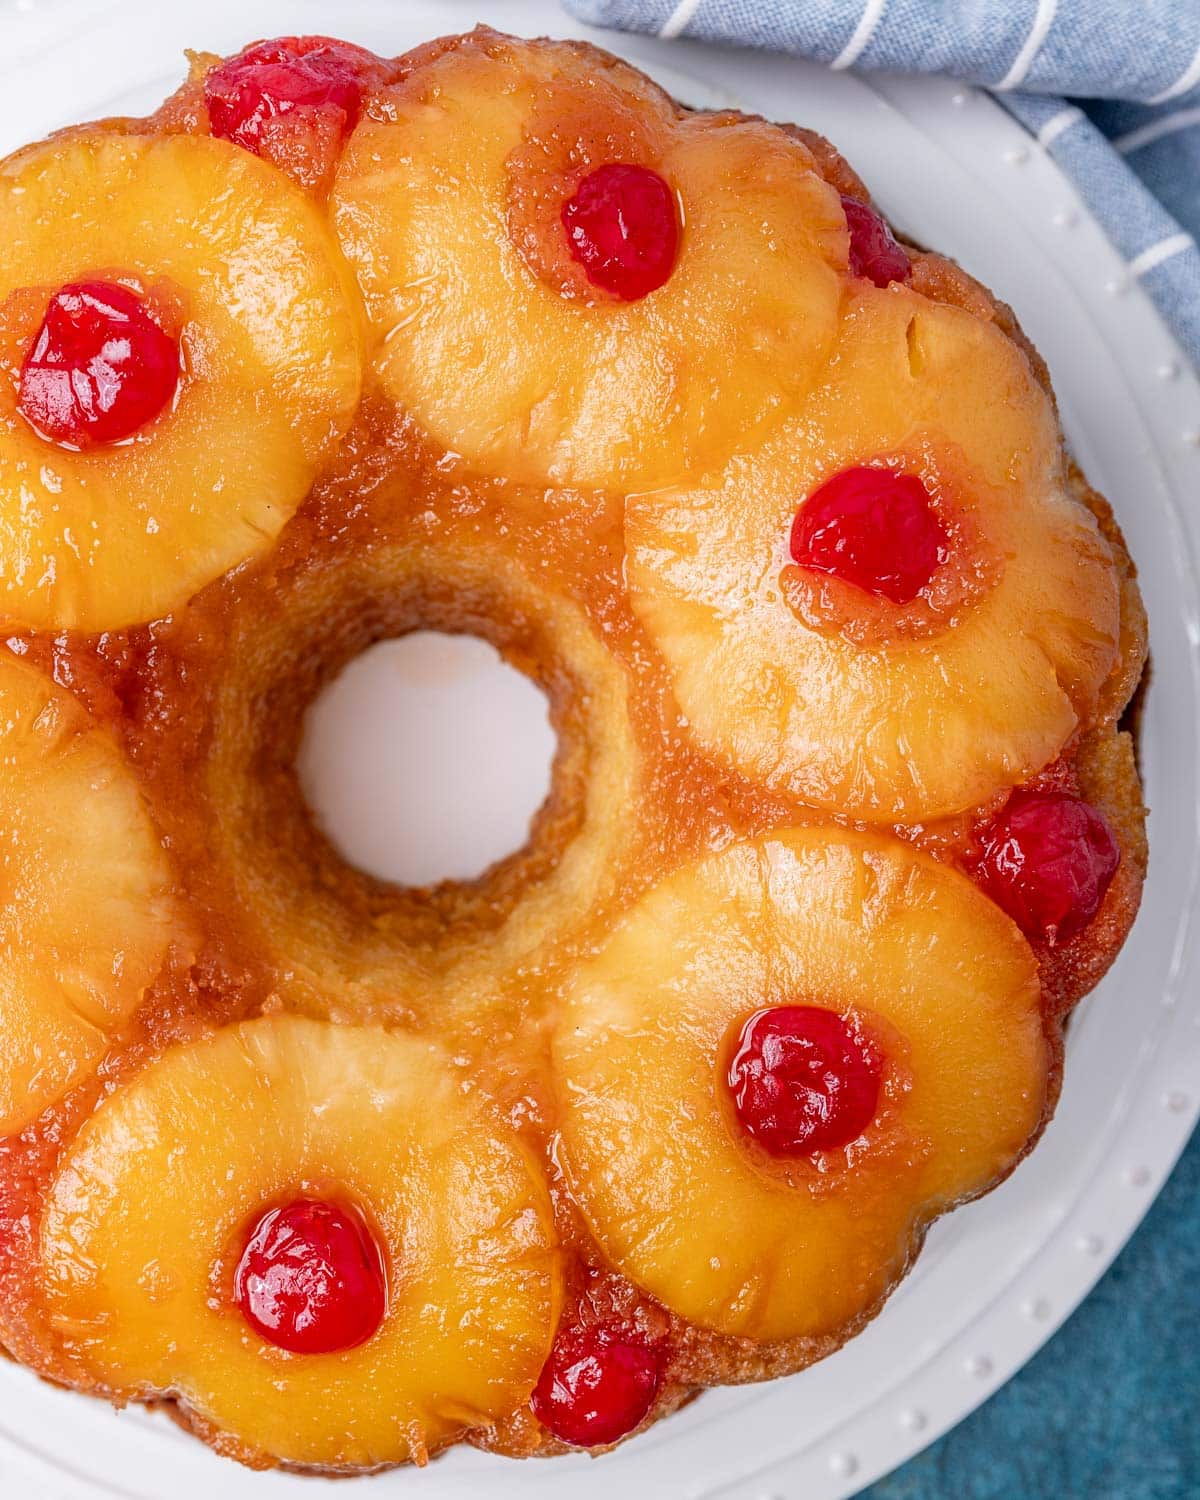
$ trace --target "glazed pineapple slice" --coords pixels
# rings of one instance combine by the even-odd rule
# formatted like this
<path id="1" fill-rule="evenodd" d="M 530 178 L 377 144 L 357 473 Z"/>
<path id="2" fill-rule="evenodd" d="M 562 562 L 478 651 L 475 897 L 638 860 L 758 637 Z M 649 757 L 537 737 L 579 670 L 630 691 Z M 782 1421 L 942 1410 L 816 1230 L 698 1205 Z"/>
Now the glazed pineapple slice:
<path id="1" fill-rule="evenodd" d="M 88 1073 L 137 1006 L 163 959 L 174 927 L 167 860 L 132 775 L 111 735 L 94 723 L 77 701 L 39 672 L 6 654 L 0 658 L 0 872 L 5 896 L 0 909 L 0 1136 L 19 1130 Z"/>
<path id="2" fill-rule="evenodd" d="M 889 837 L 809 828 L 738 845 L 674 874 L 649 894 L 570 984 L 553 1045 L 561 1112 L 561 1163 L 597 1238 L 613 1264 L 683 1318 L 710 1329 L 765 1341 L 846 1336 L 901 1275 L 929 1218 L 995 1183 L 1024 1153 L 1047 1113 L 1058 1046 L 1043 1030 L 1035 956 L 1014 926 L 962 876 Z"/>
<path id="3" fill-rule="evenodd" d="M 334 240 L 318 208 L 281 174 L 231 143 L 192 136 L 153 137 L 83 130 L 28 148 L 0 166 L 0 465 L 0 616 L 9 626 L 97 631 L 158 618 L 182 606 L 201 586 L 268 547 L 349 425 L 360 392 L 360 307 Z"/>
<path id="4" fill-rule="evenodd" d="M 120 1399 L 175 1393 L 186 1411 L 245 1459 L 354 1471 L 414 1459 L 526 1401 L 549 1349 L 558 1312 L 559 1276 L 550 1205 L 537 1164 L 477 1096 L 465 1091 L 438 1048 L 412 1037 L 293 1018 L 251 1021 L 167 1053 L 99 1109 L 74 1142 L 48 1195 L 41 1240 L 47 1313 L 70 1369 Z"/>
<path id="5" fill-rule="evenodd" d="M 882 291 L 862 284 L 849 306 L 827 381 L 765 447 L 737 458 L 711 485 L 633 496 L 627 511 L 628 574 L 634 606 L 668 660 L 680 704 L 698 741 L 724 761 L 809 804 L 873 821 L 910 823 L 966 810 L 1045 766 L 1091 715 L 1119 652 L 1119 579 L 1109 545 L 1066 485 L 1055 414 L 1022 352 L 994 326 L 896 285 Z"/>
<path id="6" fill-rule="evenodd" d="M 835 336 L 848 238 L 837 194 L 816 175 L 808 149 L 775 127 L 730 116 L 685 115 L 645 78 L 607 55 L 573 44 L 519 41 L 480 31 L 417 64 L 403 82 L 386 92 L 350 140 L 330 199 L 335 225 L 368 303 L 377 371 L 387 393 L 438 441 L 484 472 L 526 482 L 636 488 L 669 481 L 724 459 L 810 385 Z"/>

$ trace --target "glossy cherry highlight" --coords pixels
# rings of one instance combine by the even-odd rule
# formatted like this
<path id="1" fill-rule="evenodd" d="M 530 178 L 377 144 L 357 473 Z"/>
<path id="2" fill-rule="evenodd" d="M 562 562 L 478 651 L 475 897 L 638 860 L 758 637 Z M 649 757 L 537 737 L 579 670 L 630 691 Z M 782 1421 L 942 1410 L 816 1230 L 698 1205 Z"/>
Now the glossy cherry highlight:
<path id="1" fill-rule="evenodd" d="M 23 361 L 19 377 L 18 410 L 41 436 L 62 446 L 80 449 L 128 440 L 157 416 L 172 402 L 180 377 L 179 343 L 157 323 L 143 298 L 122 284 L 97 280 L 68 283 L 51 297 L 39 329 Z"/>
<path id="2" fill-rule="evenodd" d="M 265 125 L 274 118 L 299 110 L 332 110 L 342 134 L 347 134 L 358 120 L 367 83 L 383 68 L 380 59 L 363 49 L 323 36 L 277 38 L 254 45 L 210 71 L 205 80 L 205 95 L 212 134 L 259 154 Z"/>
<path id="3" fill-rule="evenodd" d="M 844 194 L 841 200 L 850 236 L 849 269 L 853 275 L 869 279 L 877 286 L 884 287 L 893 282 L 903 282 L 911 277 L 911 265 L 907 253 L 898 243 L 885 219 L 870 206 Z"/>
<path id="4" fill-rule="evenodd" d="M 901 606 L 917 596 L 949 554 L 949 537 L 932 507 L 928 491 L 919 478 L 881 467 L 859 467 L 845 470 L 819 487 L 799 508 L 791 530 L 790 553 L 796 565 L 829 574 Z"/>
<path id="5" fill-rule="evenodd" d="M 367 1223 L 356 1210 L 332 1202 L 302 1198 L 264 1212 L 252 1226 L 234 1274 L 234 1292 L 237 1305 L 252 1328 L 267 1342 L 295 1354 L 317 1354 L 341 1351 L 362 1344 L 376 1332 L 386 1312 L 386 1279 L 381 1252 Z"/>
<path id="6" fill-rule="evenodd" d="M 1074 938 L 1094 918 L 1120 864 L 1120 849 L 1110 825 L 1096 809 L 1084 801 L 1063 793 L 1017 790 L 986 831 L 980 877 L 986 891 L 1028 936 L 1055 946 Z"/>
<path id="7" fill-rule="evenodd" d="M 530 1399 L 537 1419 L 559 1440 L 577 1447 L 596 1447 L 614 1443 L 641 1424 L 654 1404 L 662 1382 L 661 1360 L 655 1350 L 635 1335 L 601 1327 L 588 1327 L 557 1340 Z"/>
<path id="8" fill-rule="evenodd" d="M 657 172 L 639 165 L 612 163 L 596 168 L 581 180 L 573 196 L 563 203 L 561 217 L 571 255 L 583 267 L 590 282 L 624 301 L 636 301 L 661 287 L 671 275 L 678 251 L 679 229 L 675 198 L 669 185 Z"/>
<path id="9" fill-rule="evenodd" d="M 794 1157 L 844 1147 L 861 1136 L 877 1112 L 881 1078 L 881 1061 L 873 1048 L 840 1014 L 819 1007 L 786 1005 L 759 1011 L 742 1026 L 729 1064 L 726 1082 L 739 1125 L 763 1148 L 775 1157 Z"/>

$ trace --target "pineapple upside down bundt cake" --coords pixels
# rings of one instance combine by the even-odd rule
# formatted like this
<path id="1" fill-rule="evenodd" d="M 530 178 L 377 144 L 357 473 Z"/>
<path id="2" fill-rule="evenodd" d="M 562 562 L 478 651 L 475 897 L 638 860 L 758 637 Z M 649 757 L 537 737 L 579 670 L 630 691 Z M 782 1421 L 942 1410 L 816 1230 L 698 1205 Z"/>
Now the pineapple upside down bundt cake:
<path id="1" fill-rule="evenodd" d="M 948 260 L 897 241 L 849 166 L 817 135 L 750 117 L 685 110 L 635 69 L 586 45 L 515 40 L 483 29 L 388 60 L 326 37 L 284 38 L 193 61 L 190 79 L 154 116 L 68 129 L 0 165 L 0 832 L 5 880 L 0 996 L 0 1341 L 44 1378 L 117 1401 L 165 1402 L 209 1444 L 248 1463 L 351 1473 L 425 1458 L 460 1439 L 512 1456 L 610 1446 L 709 1385 L 794 1372 L 838 1347 L 877 1311 L 939 1214 L 997 1184 L 1033 1145 L 1059 1092 L 1064 1017 L 1111 963 L 1135 915 L 1145 860 L 1142 801 L 1124 714 L 1144 666 L 1144 621 L 1130 561 L 1107 506 L 1066 458 L 1046 371 L 1007 310 Z M 307 812 L 294 767 L 306 711 L 323 686 L 370 643 L 418 628 L 481 635 L 546 691 L 559 741 L 552 788 L 524 847 L 474 881 L 401 889 L 349 867 Z"/>

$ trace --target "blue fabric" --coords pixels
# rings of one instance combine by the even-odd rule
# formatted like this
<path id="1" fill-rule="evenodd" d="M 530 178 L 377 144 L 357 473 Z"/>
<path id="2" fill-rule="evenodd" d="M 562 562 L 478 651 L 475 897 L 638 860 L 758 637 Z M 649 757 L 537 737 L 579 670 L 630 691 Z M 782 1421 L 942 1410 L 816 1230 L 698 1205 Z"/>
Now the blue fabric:
<path id="1" fill-rule="evenodd" d="M 1195 363 L 1200 364 L 1200 39 L 1200 0 L 563 0 L 572 13 L 590 24 L 790 51 L 837 67 L 945 74 L 993 88 L 1007 107 L 1059 162 Z"/>
<path id="2" fill-rule="evenodd" d="M 1195 1500 L 1200 1491 L 1200 1429 L 1195 1410 L 1200 1374 L 1200 1136 L 1192 1142 L 1137 1234 L 1087 1301 L 1029 1365 L 960 1426 L 891 1476 L 864 1492 L 863 1500 Z"/>

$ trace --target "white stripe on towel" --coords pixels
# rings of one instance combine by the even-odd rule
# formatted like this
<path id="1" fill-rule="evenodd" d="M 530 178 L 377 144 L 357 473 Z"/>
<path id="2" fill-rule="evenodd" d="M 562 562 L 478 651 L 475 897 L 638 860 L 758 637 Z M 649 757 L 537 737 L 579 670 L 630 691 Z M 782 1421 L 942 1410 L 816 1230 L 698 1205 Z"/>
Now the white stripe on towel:
<path id="1" fill-rule="evenodd" d="M 843 49 L 830 65 L 833 70 L 843 70 L 852 66 L 866 48 L 875 32 L 882 17 L 887 0 L 866 0 L 865 8 L 851 36 Z"/>
<path id="2" fill-rule="evenodd" d="M 1028 36 L 1008 72 L 995 86 L 998 90 L 1009 90 L 1017 88 L 1025 79 L 1052 26 L 1057 8 L 1057 0 L 1038 0 L 1034 21 Z"/>
<path id="3" fill-rule="evenodd" d="M 1172 257 L 1193 247 L 1194 243 L 1191 235 L 1184 231 L 1167 237 L 1144 250 L 1127 263 L 1127 272 L 1134 277 L 1140 277 Z"/>
<path id="4" fill-rule="evenodd" d="M 660 29 L 659 35 L 664 38 L 671 38 L 679 36 L 694 16 L 699 7 L 700 0 L 680 0 Z"/>
<path id="5" fill-rule="evenodd" d="M 1070 106 L 1058 112 L 1045 122 L 1038 132 L 1036 138 L 1039 145 L 1046 149 L 1055 140 L 1078 121 L 1085 118 L 1083 111 L 1076 106 Z"/>
<path id="6" fill-rule="evenodd" d="M 1164 103 L 1187 92 L 1200 82 L 1200 47 L 1198 47 L 1195 55 L 1188 66 L 1177 80 L 1165 90 L 1150 98 L 1147 102 L 1154 104 Z"/>
<path id="7" fill-rule="evenodd" d="M 1200 106 L 1187 108 L 1149 123 L 1113 139 L 1111 143 L 1119 153 L 1128 154 L 1154 141 L 1186 128 L 1200 124 Z"/>

